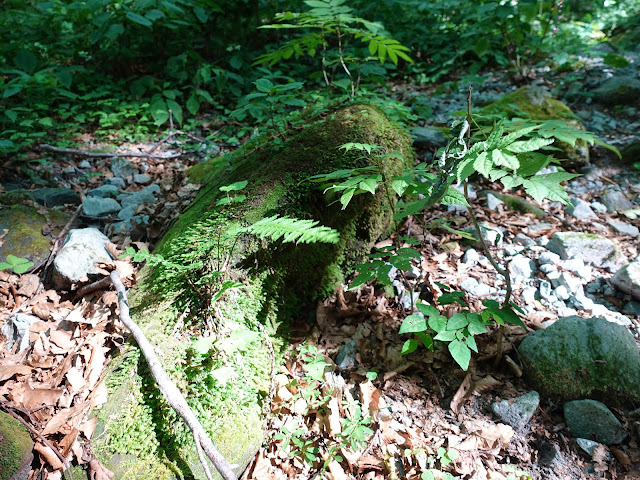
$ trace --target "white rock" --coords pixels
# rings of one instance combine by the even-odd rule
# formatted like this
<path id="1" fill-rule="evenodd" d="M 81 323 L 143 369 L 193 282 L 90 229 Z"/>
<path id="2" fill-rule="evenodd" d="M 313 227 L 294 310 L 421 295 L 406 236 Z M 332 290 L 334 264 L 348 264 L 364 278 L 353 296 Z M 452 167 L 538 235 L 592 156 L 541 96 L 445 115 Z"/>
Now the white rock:
<path id="1" fill-rule="evenodd" d="M 104 245 L 111 240 L 95 228 L 72 229 L 65 244 L 56 256 L 54 263 L 53 279 L 57 288 L 65 289 L 73 283 L 88 280 L 87 275 L 97 273 L 97 262 L 109 262 L 113 259 Z"/>
<path id="2" fill-rule="evenodd" d="M 462 258 L 462 263 L 467 264 L 474 265 L 479 262 L 480 258 L 480 257 L 478 253 L 475 249 L 471 248 L 469 248 L 464 254 Z"/>
<path id="3" fill-rule="evenodd" d="M 558 299 L 565 300 L 569 299 L 571 295 L 567 288 L 563 285 L 559 285 L 554 291 L 554 293 Z"/>
<path id="4" fill-rule="evenodd" d="M 540 265 L 548 264 L 557 265 L 560 261 L 560 257 L 558 254 L 548 251 L 544 251 L 546 252 L 541 253 L 538 259 Z"/>

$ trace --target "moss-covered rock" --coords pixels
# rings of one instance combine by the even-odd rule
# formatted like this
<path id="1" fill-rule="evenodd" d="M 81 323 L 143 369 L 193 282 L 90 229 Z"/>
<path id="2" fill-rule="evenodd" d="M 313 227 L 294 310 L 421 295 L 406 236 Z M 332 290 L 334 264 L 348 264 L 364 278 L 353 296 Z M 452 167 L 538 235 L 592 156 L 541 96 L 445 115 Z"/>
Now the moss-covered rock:
<path id="1" fill-rule="evenodd" d="M 564 400 L 591 398 L 600 400 L 610 405 L 620 405 L 640 401 L 640 355 L 634 338 L 625 327 L 600 318 L 586 319 L 573 316 L 559 319 L 547 329 L 532 332 L 527 335 L 520 345 L 519 352 L 522 358 L 527 378 L 533 387 L 543 395 Z"/>
<path id="2" fill-rule="evenodd" d="M 43 230 L 48 222 L 47 218 L 34 208 L 23 205 L 15 205 L 0 209 L 0 235 L 5 228 L 8 232 L 0 245 L 0 262 L 4 262 L 9 254 L 21 258 L 26 258 L 37 265 L 47 259 L 50 251 L 52 236 L 43 234 Z M 47 214 L 54 227 L 53 234 L 60 231 L 69 217 L 61 212 L 54 210 L 48 210 Z"/>
<path id="3" fill-rule="evenodd" d="M 168 261 L 185 265 L 199 265 L 189 282 L 179 269 L 167 265 L 145 269 L 129 303 L 135 308 L 134 317 L 159 351 L 160 358 L 188 399 L 224 456 L 241 471 L 262 442 L 263 424 L 260 401 L 268 392 L 272 360 L 263 335 L 268 332 L 277 351 L 289 320 L 313 299 L 330 292 L 390 227 L 391 215 L 381 195 L 357 195 L 345 211 L 337 204 L 329 205 L 321 188 L 307 181 L 309 175 L 368 165 L 370 161 L 354 153 L 344 153 L 337 147 L 348 142 L 376 144 L 401 154 L 401 160 L 392 156 L 382 164 L 385 175 L 395 175 L 413 164 L 410 138 L 373 106 L 357 105 L 343 109 L 314 124 L 279 146 L 256 143 L 244 147 L 229 159 L 216 159 L 191 171 L 193 181 L 208 175 L 200 194 L 161 241 L 155 252 Z M 120 357 L 108 383 L 111 398 L 100 413 L 95 448 L 108 467 L 117 472 L 117 478 L 203 478 L 188 431 L 160 397 L 137 350 L 132 347 Z M 275 214 L 315 220 L 340 232 L 339 243 L 305 245 L 270 243 L 245 236 L 237 238 L 229 232 Z M 229 264 L 229 278 L 246 286 L 229 290 L 209 310 L 189 285 L 202 289 L 219 281 L 206 264 Z M 189 325 L 194 333 L 206 324 L 216 333 L 207 339 L 171 334 L 174 324 L 187 307 L 197 314 Z M 219 187 L 247 179 L 246 201 L 222 208 L 214 207 L 223 194 Z"/>
<path id="4" fill-rule="evenodd" d="M 584 127 L 579 119 L 567 105 L 551 96 L 545 89 L 532 87 L 524 87 L 505 95 L 499 100 L 488 105 L 481 110 L 482 115 L 506 117 L 511 120 L 515 118 L 538 121 L 561 120 L 566 122 L 573 127 L 584 130 Z M 574 165 L 588 163 L 589 159 L 589 151 L 587 142 L 579 139 L 573 146 L 565 142 L 556 141 L 553 146 L 562 149 L 558 152 L 554 152 L 554 156 L 567 160 L 569 164 Z"/>
<path id="5" fill-rule="evenodd" d="M 504 203 L 508 209 L 516 211 L 525 214 L 529 213 L 540 219 L 544 218 L 546 216 L 546 212 L 540 208 L 518 196 L 492 191 L 483 191 L 479 193 L 481 197 L 485 197 L 489 194 L 493 195 Z"/>
<path id="6" fill-rule="evenodd" d="M 9 415 L 0 411 L 0 480 L 27 478 L 33 457 L 32 453 L 33 443 L 27 430 L 19 422 Z"/>

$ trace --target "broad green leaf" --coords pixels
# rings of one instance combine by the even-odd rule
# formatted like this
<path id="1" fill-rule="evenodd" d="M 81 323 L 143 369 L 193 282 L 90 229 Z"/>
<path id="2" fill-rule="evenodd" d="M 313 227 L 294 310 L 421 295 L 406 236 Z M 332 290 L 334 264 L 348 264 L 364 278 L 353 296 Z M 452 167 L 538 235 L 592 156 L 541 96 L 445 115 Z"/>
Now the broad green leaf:
<path id="1" fill-rule="evenodd" d="M 243 189 L 248 185 L 248 180 L 243 180 L 245 181 L 240 181 L 224 186 L 220 187 L 219 190 L 224 192 L 237 191 Z"/>
<path id="2" fill-rule="evenodd" d="M 419 342 L 415 339 L 409 339 L 403 344 L 401 352 L 402 355 L 406 355 L 411 353 L 415 351 L 418 347 L 419 346 Z"/>
<path id="3" fill-rule="evenodd" d="M 492 156 L 485 152 L 480 153 L 476 159 L 473 164 L 474 169 L 479 172 L 482 176 L 488 177 L 488 175 L 493 166 Z"/>
<path id="4" fill-rule="evenodd" d="M 143 16 L 136 13 L 130 10 L 128 10 L 125 14 L 127 18 L 133 22 L 149 28 L 152 26 L 152 22 L 148 19 Z"/>
<path id="5" fill-rule="evenodd" d="M 453 315 L 448 321 L 447 324 L 447 330 L 455 330 L 463 328 L 467 326 L 469 322 L 468 318 L 464 314 L 461 313 Z"/>
<path id="6" fill-rule="evenodd" d="M 260 78 L 262 79 L 259 79 L 255 82 L 254 83 L 258 91 L 266 93 L 270 92 L 274 85 L 273 84 L 270 80 L 265 78 Z"/>
<path id="7" fill-rule="evenodd" d="M 417 309 L 426 316 L 429 317 L 437 315 L 439 315 L 439 311 L 434 306 L 420 303 L 416 305 Z"/>
<path id="8" fill-rule="evenodd" d="M 445 331 L 447 322 L 447 318 L 442 315 L 437 315 L 429 317 L 428 324 L 431 329 L 437 332 Z"/>
<path id="9" fill-rule="evenodd" d="M 454 330 L 441 330 L 434 338 L 434 340 L 442 341 L 444 342 L 448 342 L 453 341 L 456 337 L 456 331 Z"/>
<path id="10" fill-rule="evenodd" d="M 463 342 L 459 340 L 454 340 L 449 343 L 448 348 L 451 354 L 455 361 L 459 364 L 462 369 L 466 371 L 468 369 L 471 357 L 471 351 L 467 345 Z"/>
<path id="11" fill-rule="evenodd" d="M 168 109 L 170 109 L 174 120 L 179 124 L 181 125 L 183 120 L 183 113 L 182 108 L 175 100 L 167 99 L 166 101 Z"/>
<path id="12" fill-rule="evenodd" d="M 486 149 L 488 150 L 495 149 L 498 145 L 498 143 L 504 131 L 503 121 L 500 121 L 493 130 L 489 136 L 486 142 Z"/>
<path id="13" fill-rule="evenodd" d="M 517 158 L 517 157 L 499 149 L 496 149 L 491 152 L 492 160 L 493 164 L 496 165 L 504 166 L 513 170 L 517 170 L 520 165 L 520 163 Z"/>
<path id="14" fill-rule="evenodd" d="M 409 333 L 423 332 L 427 329 L 427 325 L 425 320 L 422 316 L 415 314 L 408 316 L 404 319 L 399 331 L 400 334 Z"/>
<path id="15" fill-rule="evenodd" d="M 446 293 L 442 295 L 438 298 L 438 304 L 442 305 L 446 305 L 454 303 L 457 303 L 463 306 L 467 306 L 463 299 L 465 295 L 463 292 L 452 292 L 450 293 Z"/>
<path id="16" fill-rule="evenodd" d="M 482 322 L 481 316 L 476 314 L 471 318 L 469 323 L 467 327 L 470 334 L 473 335 L 481 334 L 487 331 L 487 328 L 483 321 Z"/>
<path id="17" fill-rule="evenodd" d="M 203 337 L 198 339 L 193 342 L 192 347 L 198 354 L 203 355 L 208 353 L 212 347 L 215 341 L 215 337 Z"/>
<path id="18" fill-rule="evenodd" d="M 163 124 L 168 121 L 169 117 L 168 109 L 167 105 L 165 101 L 160 99 L 155 101 L 150 107 L 152 116 L 156 125 L 159 126 Z"/>
<path id="19" fill-rule="evenodd" d="M 454 188 L 449 186 L 446 191 L 445 195 L 439 201 L 444 205 L 459 205 L 463 206 L 468 207 L 470 206 L 465 198 L 463 193 Z"/>
<path id="20" fill-rule="evenodd" d="M 521 185 L 526 180 L 517 175 L 511 175 L 509 176 L 505 176 L 501 178 L 501 181 L 503 185 L 505 190 L 509 189 L 514 188 Z"/>
<path id="21" fill-rule="evenodd" d="M 195 92 L 192 92 L 188 99 L 186 103 L 186 107 L 189 112 L 193 115 L 197 114 L 200 107 L 200 101 L 198 97 Z"/>
<path id="22" fill-rule="evenodd" d="M 375 175 L 360 182 L 359 187 L 360 189 L 370 193 L 375 194 L 378 183 L 381 179 L 380 175 Z"/>
<path id="23" fill-rule="evenodd" d="M 553 143 L 555 139 L 551 138 L 547 138 L 538 137 L 527 140 L 515 142 L 503 148 L 514 153 L 518 153 L 533 152 Z"/>
<path id="24" fill-rule="evenodd" d="M 548 165 L 553 158 L 551 155 L 547 155 L 535 152 L 531 152 L 519 156 L 521 162 L 520 168 L 518 168 L 517 173 L 520 177 L 527 177 L 535 174 Z"/>
<path id="25" fill-rule="evenodd" d="M 427 349 L 432 350 L 434 349 L 434 344 L 432 336 L 428 334 L 422 332 L 417 334 L 418 337 L 423 344 Z"/>
<path id="26" fill-rule="evenodd" d="M 470 335 L 465 338 L 465 341 L 468 347 L 472 350 L 477 353 L 478 352 L 478 348 L 474 337 L 472 336 L 474 335 Z"/>

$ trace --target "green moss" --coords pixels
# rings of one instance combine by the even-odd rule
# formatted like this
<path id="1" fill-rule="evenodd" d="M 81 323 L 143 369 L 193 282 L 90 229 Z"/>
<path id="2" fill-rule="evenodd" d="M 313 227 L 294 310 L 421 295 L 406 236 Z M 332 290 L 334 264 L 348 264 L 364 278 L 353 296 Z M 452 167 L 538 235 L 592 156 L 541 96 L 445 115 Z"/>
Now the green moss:
<path id="1" fill-rule="evenodd" d="M 33 444 L 30 436 L 26 429 L 16 420 L 4 412 L 0 412 L 0 480 L 5 480 L 19 471 L 22 466 L 22 462 L 28 457 L 32 449 Z"/>
<path id="2" fill-rule="evenodd" d="M 337 147 L 348 142 L 374 143 L 403 155 L 403 161 L 394 159 L 384 166 L 388 175 L 399 173 L 414 162 L 409 137 L 373 106 L 357 105 L 339 111 L 324 121 L 312 125 L 279 148 L 257 142 L 231 157 L 232 170 L 214 168 L 195 201 L 181 216 L 156 249 L 166 260 L 183 265 L 203 265 L 192 271 L 192 280 L 200 289 L 219 281 L 210 265 L 228 256 L 232 243 L 234 248 L 227 277 L 246 284 L 244 288 L 229 290 L 215 305 L 214 312 L 198 309 L 201 302 L 180 270 L 171 266 L 145 267 L 130 301 L 134 316 L 157 349 L 160 357 L 224 455 L 232 462 L 242 466 L 262 442 L 261 400 L 268 392 L 271 359 L 258 324 L 263 325 L 275 345 L 277 354 L 286 334 L 289 320 L 300 314 L 303 306 L 319 296 L 329 294 L 391 224 L 391 215 L 380 196 L 359 195 L 345 211 L 337 205 L 328 206 L 322 191 L 306 180 L 310 175 L 367 164 L 354 153 L 344 154 Z M 144 478 L 133 471 L 147 472 L 145 465 L 164 465 L 167 474 L 156 473 L 154 478 L 165 479 L 169 473 L 202 478 L 188 432 L 157 392 L 142 360 L 127 360 L 109 380 L 115 395 L 106 407 L 121 415 L 103 415 L 104 434 L 99 448 L 102 458 L 108 458 L 111 452 L 134 456 L 138 461 L 128 463 L 125 478 Z M 338 244 L 272 244 L 247 237 L 225 240 L 230 230 L 275 213 L 318 220 L 321 224 L 338 229 L 342 235 Z M 214 314 L 218 337 L 207 355 L 195 354 L 190 340 L 171 335 L 172 326 L 188 306 L 193 314 L 186 322 L 195 332 L 200 331 L 206 314 Z M 220 186 L 248 179 L 247 201 L 224 210 L 214 209 Z M 244 350 L 228 353 L 230 338 L 242 331 L 259 333 Z M 225 383 L 212 373 L 224 367 L 232 367 L 230 383 Z"/>

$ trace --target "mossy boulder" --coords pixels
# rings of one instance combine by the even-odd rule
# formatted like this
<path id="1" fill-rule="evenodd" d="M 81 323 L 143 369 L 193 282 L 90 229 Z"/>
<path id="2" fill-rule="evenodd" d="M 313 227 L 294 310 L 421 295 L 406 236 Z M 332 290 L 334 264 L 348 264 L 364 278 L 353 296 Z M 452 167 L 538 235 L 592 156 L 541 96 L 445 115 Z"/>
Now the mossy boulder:
<path id="1" fill-rule="evenodd" d="M 23 205 L 15 205 L 0 209 L 0 236 L 5 228 L 7 232 L 0 245 L 0 262 L 4 262 L 9 254 L 21 258 L 27 258 L 36 265 L 46 260 L 50 251 L 52 236 L 42 233 L 48 222 L 47 217 L 34 208 Z M 60 231 L 69 216 L 56 210 L 48 210 L 47 215 L 53 224 L 53 234 Z"/>
<path id="2" fill-rule="evenodd" d="M 640 354 L 634 338 L 625 327 L 600 318 L 587 319 L 574 316 L 559 319 L 547 329 L 529 333 L 518 347 L 524 365 L 526 377 L 533 388 L 545 396 L 566 400 L 589 398 L 600 400 L 610 405 L 629 405 L 640 401 Z"/>
<path id="3" fill-rule="evenodd" d="M 584 127 L 580 120 L 567 105 L 551 96 L 546 89 L 530 86 L 521 88 L 504 96 L 500 99 L 484 107 L 480 113 L 484 116 L 505 118 L 512 120 L 517 118 L 542 122 L 552 120 L 561 120 L 576 128 L 584 130 Z M 587 142 L 583 140 L 577 140 L 574 145 L 558 141 L 554 142 L 553 146 L 560 148 L 560 151 L 553 151 L 555 157 L 565 160 L 568 165 L 577 165 L 589 162 L 589 150 Z"/>
<path id="4" fill-rule="evenodd" d="M 16 479 L 17 480 L 27 479 L 29 472 L 31 468 L 33 443 L 29 433 L 24 426 L 12 417 L 4 412 L 0 412 L 0 480 Z"/>
<path id="5" fill-rule="evenodd" d="M 268 394 L 272 361 L 265 334 L 275 348 L 276 361 L 285 342 L 288 321 L 297 316 L 307 316 L 302 307 L 333 290 L 391 226 L 391 215 L 381 195 L 357 195 L 344 211 L 338 202 L 330 205 L 321 187 L 307 181 L 310 175 L 367 165 L 372 161 L 353 152 L 345 153 L 337 147 L 348 142 L 376 144 L 401 156 L 385 159 L 382 166 L 385 175 L 393 175 L 414 164 L 410 137 L 375 107 L 355 104 L 312 124 L 279 146 L 257 142 L 245 146 L 232 157 L 197 166 L 191 177 L 204 183 L 200 193 L 159 243 L 155 253 L 163 256 L 165 263 L 153 268 L 145 267 L 130 300 L 135 318 L 156 347 L 164 365 L 192 405 L 223 455 L 241 471 L 263 441 L 262 401 Z M 204 478 L 188 432 L 160 396 L 137 349 L 131 346 L 117 359 L 108 380 L 110 399 L 100 412 L 95 447 L 102 461 L 121 478 L 134 479 Z M 339 243 L 298 244 L 262 241 L 246 235 L 238 237 L 231 232 L 274 214 L 315 220 L 340 232 Z M 207 265 L 228 264 L 227 278 L 244 286 L 227 290 L 211 309 L 190 287 L 190 283 L 201 289 L 220 281 Z M 230 195 L 246 194 L 246 201 L 216 208 L 217 201 L 227 195 L 218 188 L 246 179 L 249 185 L 242 191 Z M 193 318 L 185 320 L 192 335 L 172 333 L 177 320 L 189 308 Z M 194 266 L 189 280 L 168 262 Z M 207 329 L 209 337 L 198 336 Z"/>

